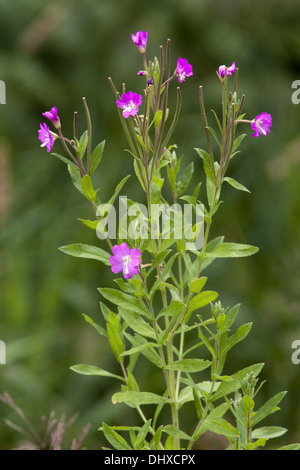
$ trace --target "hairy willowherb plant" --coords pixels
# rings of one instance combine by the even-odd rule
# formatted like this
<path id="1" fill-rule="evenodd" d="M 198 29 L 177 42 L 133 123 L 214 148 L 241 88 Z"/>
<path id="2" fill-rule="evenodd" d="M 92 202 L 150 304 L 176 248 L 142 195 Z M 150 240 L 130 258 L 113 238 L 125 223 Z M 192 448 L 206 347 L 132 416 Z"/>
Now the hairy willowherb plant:
<path id="1" fill-rule="evenodd" d="M 85 98 L 83 103 L 88 129 L 79 137 L 76 112 L 73 120 L 74 136 L 70 139 L 64 137 L 56 106 L 43 114 L 54 126 L 56 133 L 45 123 L 41 124 L 38 137 L 49 153 L 57 139 L 61 142 L 66 155 L 54 154 L 66 163 L 73 183 L 92 206 L 94 219 L 79 219 L 88 227 L 94 230 L 101 241 L 94 246 L 78 243 L 60 247 L 63 252 L 76 257 L 96 259 L 115 274 L 116 288 L 100 286 L 101 308 L 105 326 L 101 326 L 88 316 L 84 317 L 110 345 L 112 353 L 120 366 L 120 375 L 101 369 L 101 362 L 94 365 L 78 364 L 71 368 L 77 373 L 115 378 L 120 383 L 120 390 L 111 397 L 114 404 L 123 403 L 136 410 L 140 418 L 140 426 L 102 424 L 101 428 L 111 447 L 120 450 L 193 449 L 198 438 L 208 431 L 225 437 L 228 449 L 252 450 L 264 446 L 268 440 L 282 435 L 287 430 L 277 426 L 260 426 L 260 422 L 276 410 L 286 392 L 280 392 L 258 408 L 255 401 L 260 385 L 257 378 L 264 364 L 255 364 L 226 375 L 227 353 L 247 336 L 251 328 L 251 322 L 235 327 L 240 305 L 223 307 L 216 291 L 205 289 L 207 281 L 206 268 L 220 258 L 234 258 L 254 255 L 259 249 L 253 246 L 225 240 L 223 236 L 210 238 L 211 226 L 221 206 L 225 183 L 237 190 L 250 192 L 245 186 L 228 175 L 231 159 L 238 158 L 239 148 L 246 134 L 237 134 L 238 127 L 245 126 L 253 131 L 253 137 L 267 136 L 272 124 L 271 114 L 264 112 L 249 120 L 242 114 L 245 96 L 238 93 L 238 69 L 235 64 L 218 66 L 216 79 L 220 84 L 222 98 L 220 112 L 213 111 L 215 128 L 208 123 L 202 85 L 198 89 L 201 113 L 207 149 L 195 149 L 203 164 L 203 172 L 197 179 L 202 178 L 205 185 L 198 184 L 188 193 L 195 166 L 192 162 L 182 170 L 184 158 L 178 158 L 173 136 L 181 109 L 181 85 L 194 74 L 193 68 L 186 58 L 179 58 L 173 67 L 169 39 L 165 50 L 161 45 L 159 57 L 149 62 L 146 57 L 148 33 L 139 31 L 131 36 L 142 57 L 142 69 L 136 71 L 145 85 L 140 93 L 126 89 L 125 83 L 120 92 L 109 77 L 121 124 L 128 144 L 127 150 L 133 161 L 133 172 L 144 193 L 144 200 L 138 203 L 120 194 L 130 174 L 116 186 L 113 196 L 107 197 L 96 188 L 95 172 L 102 160 L 105 140 L 92 149 L 92 126 L 90 113 Z M 146 390 L 140 380 L 136 365 L 149 360 L 162 376 L 164 385 L 158 394 L 156 388 Z M 183 427 L 181 423 L 187 404 L 194 403 L 194 413 Z M 175 82 L 177 101 L 173 110 L 169 106 L 169 95 Z M 119 196 L 119 218 L 117 224 L 115 204 Z M 300 448 L 297 443 L 287 448 Z"/>

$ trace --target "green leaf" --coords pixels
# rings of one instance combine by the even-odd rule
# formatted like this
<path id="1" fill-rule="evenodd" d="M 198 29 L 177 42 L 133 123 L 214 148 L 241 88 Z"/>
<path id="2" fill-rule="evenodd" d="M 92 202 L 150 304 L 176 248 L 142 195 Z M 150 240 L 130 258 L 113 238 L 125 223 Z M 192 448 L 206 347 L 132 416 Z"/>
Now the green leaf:
<path id="1" fill-rule="evenodd" d="M 161 358 L 148 341 L 143 337 L 137 334 L 133 336 L 127 333 L 123 333 L 126 337 L 131 343 L 136 348 L 140 347 L 140 351 L 142 354 L 144 356 L 151 362 L 156 366 L 160 368 L 163 368 L 163 364 Z M 147 347 L 142 348 L 142 346 L 146 346 L 147 344 Z"/>
<path id="2" fill-rule="evenodd" d="M 239 389 L 241 385 L 239 380 L 233 380 L 229 382 L 224 381 L 220 383 L 217 389 L 213 395 L 211 400 L 212 402 L 221 398 Z"/>
<path id="3" fill-rule="evenodd" d="M 267 440 L 282 436 L 284 434 L 287 432 L 287 429 L 282 427 L 276 426 L 264 426 L 266 427 L 255 428 L 257 429 L 253 430 L 251 435 L 253 439 L 257 439 L 262 438 Z"/>
<path id="4" fill-rule="evenodd" d="M 143 405 L 152 404 L 159 404 L 168 402 L 169 400 L 156 394 L 149 392 L 143 392 L 128 391 L 124 392 L 119 392 L 115 393 L 112 397 L 112 404 L 121 403 L 125 403 L 135 407 Z"/>
<path id="5" fill-rule="evenodd" d="M 200 157 L 203 161 L 204 170 L 207 176 L 210 180 L 211 182 L 215 184 L 213 169 L 211 165 L 210 155 L 204 150 L 197 148 L 195 148 L 196 151 Z"/>
<path id="6" fill-rule="evenodd" d="M 277 450 L 300 450 L 300 443 L 292 443 L 294 444 L 290 444 L 282 447 Z"/>
<path id="7" fill-rule="evenodd" d="M 129 310 L 136 313 L 148 317 L 146 318 L 151 318 L 149 313 L 140 301 L 131 295 L 127 294 L 116 289 L 110 288 L 98 288 L 98 290 L 106 299 L 125 310 Z"/>
<path id="8" fill-rule="evenodd" d="M 161 436 L 163 428 L 163 425 L 161 425 L 156 431 L 153 437 L 150 442 L 150 448 L 153 444 L 154 446 L 154 450 L 158 450 L 160 444 Z"/>
<path id="9" fill-rule="evenodd" d="M 258 248 L 254 246 L 245 244 L 234 243 L 230 242 L 224 242 L 226 243 L 221 243 L 211 251 L 205 254 L 209 257 L 220 258 L 243 257 L 252 255 L 258 252 Z"/>
<path id="10" fill-rule="evenodd" d="M 211 133 L 214 138 L 214 139 L 218 145 L 220 149 L 221 150 L 222 150 L 222 146 L 217 137 L 217 135 L 214 129 L 209 126 L 206 126 L 206 129 Z"/>
<path id="11" fill-rule="evenodd" d="M 177 195 L 181 195 L 186 189 L 190 183 L 191 180 L 193 175 L 194 169 L 194 164 L 192 161 L 184 170 L 177 183 L 176 184 L 176 189 Z"/>
<path id="12" fill-rule="evenodd" d="M 89 202 L 94 202 L 96 197 L 96 193 L 94 190 L 92 182 L 90 176 L 87 174 L 83 176 L 81 180 L 81 185 L 83 192 L 85 196 Z"/>
<path id="13" fill-rule="evenodd" d="M 77 151 L 77 155 L 82 159 L 83 159 L 86 149 L 88 141 L 88 131 L 86 130 L 81 136 L 79 142 Z"/>
<path id="14" fill-rule="evenodd" d="M 124 350 L 124 346 L 117 327 L 116 326 L 116 325 L 111 322 L 107 324 L 107 333 L 109 342 L 112 350 L 118 362 L 123 362 L 123 358 L 121 356 Z"/>
<path id="15" fill-rule="evenodd" d="M 248 426 L 248 413 L 253 409 L 254 405 L 254 401 L 248 396 L 244 396 L 240 401 L 237 408 L 236 412 L 237 424 L 237 428 L 239 432 L 240 436 L 240 443 L 243 449 L 247 449 L 246 448 L 248 441 L 248 434 L 247 430 Z"/>
<path id="16" fill-rule="evenodd" d="M 211 365 L 211 361 L 200 359 L 194 358 L 196 359 L 182 359 L 171 363 L 166 366 L 166 369 L 171 370 L 175 370 L 184 372 L 188 373 L 192 373 L 201 371 L 207 368 Z"/>
<path id="17" fill-rule="evenodd" d="M 259 422 L 268 416 L 272 413 L 277 410 L 277 406 L 281 401 L 287 392 L 284 391 L 277 394 L 266 402 L 265 404 L 260 407 L 253 417 L 251 421 L 251 425 L 252 427 L 256 426 Z"/>
<path id="18" fill-rule="evenodd" d="M 142 352 L 143 351 L 146 349 L 157 346 L 157 345 L 158 344 L 149 342 L 150 343 L 146 343 L 139 346 L 137 346 L 123 352 L 121 355 L 124 356 L 130 355 Z"/>
<path id="19" fill-rule="evenodd" d="M 55 153 L 52 153 L 50 154 L 55 156 L 62 161 L 68 165 L 69 165 L 75 168 L 76 169 L 78 169 L 77 165 L 72 161 L 65 157 L 59 154 Z"/>
<path id="20" fill-rule="evenodd" d="M 59 250 L 69 255 L 76 257 L 84 258 L 93 259 L 100 261 L 106 265 L 110 267 L 109 257 L 110 259 L 110 254 L 98 247 L 90 245 L 78 243 L 76 244 L 72 244 L 60 247 Z"/>
<path id="21" fill-rule="evenodd" d="M 233 380 L 241 381 L 245 379 L 247 375 L 249 375 L 251 372 L 256 378 L 260 373 L 261 371 L 264 366 L 264 363 L 258 363 L 253 365 L 252 365 L 242 369 L 231 376 Z"/>
<path id="22" fill-rule="evenodd" d="M 68 169 L 71 179 L 72 182 L 76 189 L 82 194 L 84 194 L 81 185 L 81 176 L 79 168 L 75 166 L 76 165 L 70 163 L 69 165 L 68 163 Z"/>
<path id="23" fill-rule="evenodd" d="M 176 316 L 180 313 L 181 313 L 184 308 L 185 308 L 185 304 L 183 302 L 176 300 L 172 300 L 170 304 L 166 307 L 163 308 L 157 316 L 156 319 L 161 318 L 159 317 L 164 317 L 165 315 L 170 316 Z"/>
<path id="24" fill-rule="evenodd" d="M 227 353 L 234 345 L 241 341 L 248 335 L 250 331 L 252 326 L 251 322 L 245 324 L 240 326 L 235 333 L 224 341 L 220 348 L 220 354 L 219 358 L 221 359 L 223 355 Z"/>
<path id="25" fill-rule="evenodd" d="M 160 203 L 160 199 L 161 191 L 157 184 L 152 181 L 150 185 L 150 190 L 151 204 L 158 204 Z"/>
<path id="26" fill-rule="evenodd" d="M 200 278 L 195 278 L 191 283 L 189 288 L 189 292 L 194 293 L 198 293 L 201 291 L 205 284 L 207 280 L 207 277 L 202 277 Z"/>
<path id="27" fill-rule="evenodd" d="M 115 449 L 120 450 L 132 450 L 132 448 L 126 443 L 125 439 L 103 422 L 102 424 L 102 428 L 105 436 L 108 441 Z"/>
<path id="28" fill-rule="evenodd" d="M 113 205 L 114 202 L 117 196 L 123 187 L 126 182 L 130 177 L 132 175 L 126 175 L 116 187 L 115 191 L 112 197 L 109 199 L 108 204 Z"/>
<path id="29" fill-rule="evenodd" d="M 95 323 L 90 317 L 85 314 L 83 314 L 85 321 L 93 326 L 99 334 L 107 337 L 107 333 L 103 327 Z"/>
<path id="30" fill-rule="evenodd" d="M 151 338 L 155 339 L 156 337 L 155 333 L 152 327 L 136 313 L 131 311 L 127 309 L 119 308 L 120 313 L 126 324 L 136 332 L 142 336 L 150 337 Z"/>
<path id="31" fill-rule="evenodd" d="M 213 291 L 203 291 L 191 299 L 187 312 L 187 317 L 195 310 L 199 309 L 207 305 L 212 302 L 218 297 L 218 293 Z"/>
<path id="32" fill-rule="evenodd" d="M 230 158 L 232 158 L 232 154 L 235 153 L 235 152 L 238 148 L 243 140 L 247 134 L 241 134 L 241 135 L 237 137 L 234 141 L 233 147 L 232 149 L 232 153 Z"/>
<path id="33" fill-rule="evenodd" d="M 128 385 L 129 390 L 132 391 L 139 391 L 139 387 L 137 382 L 134 376 L 131 371 L 127 369 Z"/>
<path id="34" fill-rule="evenodd" d="M 247 447 L 246 445 L 246 450 L 254 450 L 258 448 L 259 447 L 264 447 L 266 443 L 266 440 L 261 438 L 253 442 L 248 442 Z"/>
<path id="35" fill-rule="evenodd" d="M 93 220 L 95 221 L 91 220 L 83 219 L 78 218 L 77 220 L 79 220 L 81 222 L 87 227 L 93 230 L 96 230 L 99 222 L 99 220 Z"/>
<path id="36" fill-rule="evenodd" d="M 185 440 L 189 440 L 192 438 L 184 432 L 176 428 L 175 426 L 171 425 L 167 425 L 163 427 L 163 432 L 165 432 L 170 436 L 181 439 Z"/>
<path id="37" fill-rule="evenodd" d="M 155 113 L 154 118 L 154 124 L 155 128 L 158 128 L 161 122 L 163 112 L 161 111 L 163 110 L 159 110 Z"/>
<path id="38" fill-rule="evenodd" d="M 75 372 L 79 374 L 93 376 L 98 376 L 114 378 L 118 379 L 122 381 L 126 380 L 122 377 L 111 373 L 98 367 L 84 364 L 76 364 L 78 365 L 71 366 L 70 369 Z"/>
<path id="39" fill-rule="evenodd" d="M 232 178 L 228 177 L 226 177 L 222 180 L 228 182 L 231 186 L 238 190 L 244 191 L 250 193 L 250 191 L 243 185 Z"/>
<path id="40" fill-rule="evenodd" d="M 105 140 L 104 140 L 96 146 L 91 155 L 91 176 L 97 168 L 100 163 L 102 158 L 105 145 Z"/>
<path id="41" fill-rule="evenodd" d="M 139 432 L 135 442 L 135 447 L 134 445 L 135 450 L 140 450 L 143 446 L 145 442 L 146 437 L 149 432 L 151 425 L 151 419 L 150 419 L 143 425 Z"/>
<path id="42" fill-rule="evenodd" d="M 210 419 L 209 417 L 203 422 L 203 426 L 205 429 L 217 434 L 219 434 L 231 439 L 231 438 L 235 438 L 239 436 L 239 433 L 237 429 L 232 426 L 232 425 L 222 418 L 214 419 L 215 418 Z"/>

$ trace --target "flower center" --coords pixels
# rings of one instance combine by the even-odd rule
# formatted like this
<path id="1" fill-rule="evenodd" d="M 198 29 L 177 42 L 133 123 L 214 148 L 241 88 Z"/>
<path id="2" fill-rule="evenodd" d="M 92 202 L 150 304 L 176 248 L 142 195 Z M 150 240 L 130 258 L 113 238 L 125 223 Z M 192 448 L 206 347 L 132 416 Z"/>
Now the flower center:
<path id="1" fill-rule="evenodd" d="M 131 258 L 130 255 L 127 255 L 123 257 L 122 260 L 124 264 L 127 264 L 131 262 Z"/>
<path id="2" fill-rule="evenodd" d="M 266 134 L 266 132 L 263 127 L 263 121 L 264 120 L 260 119 L 256 122 L 256 126 L 265 136 Z"/>

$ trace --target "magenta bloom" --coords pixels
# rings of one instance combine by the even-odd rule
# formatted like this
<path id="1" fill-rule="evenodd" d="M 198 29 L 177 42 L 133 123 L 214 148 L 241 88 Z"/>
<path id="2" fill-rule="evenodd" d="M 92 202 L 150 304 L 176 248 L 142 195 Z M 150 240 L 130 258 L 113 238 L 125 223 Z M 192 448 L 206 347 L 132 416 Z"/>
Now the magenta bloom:
<path id="1" fill-rule="evenodd" d="M 137 46 L 140 51 L 140 52 L 144 54 L 146 52 L 147 40 L 148 36 L 148 32 L 139 31 L 134 34 L 131 35 L 132 40 L 135 45 Z"/>
<path id="2" fill-rule="evenodd" d="M 258 137 L 259 135 L 260 134 L 266 136 L 269 132 L 270 134 L 270 128 L 272 124 L 272 117 L 269 113 L 264 112 L 263 113 L 255 117 L 251 122 L 251 126 L 255 133 L 251 135 L 254 137 Z"/>
<path id="3" fill-rule="evenodd" d="M 38 137 L 41 142 L 42 142 L 41 147 L 46 147 L 48 153 L 49 152 L 50 152 L 52 148 L 56 135 L 52 133 L 48 127 L 45 123 L 41 124 L 40 125 L 40 130 L 38 130 L 39 137 Z"/>
<path id="4" fill-rule="evenodd" d="M 131 91 L 129 91 L 121 96 L 121 98 L 116 101 L 117 106 L 122 109 L 123 109 L 123 117 L 125 118 L 129 118 L 131 114 L 132 116 L 136 115 L 142 102 L 142 96 L 138 94 Z"/>
<path id="5" fill-rule="evenodd" d="M 61 127 L 60 120 L 57 113 L 57 108 L 55 107 L 54 106 L 51 110 L 41 114 L 51 121 L 54 126 L 58 129 Z"/>
<path id="6" fill-rule="evenodd" d="M 185 79 L 185 78 L 193 75 L 192 67 L 188 62 L 188 60 L 183 58 L 179 58 L 177 62 L 176 72 L 175 72 L 178 77 L 178 80 L 181 84 Z"/>
<path id="7" fill-rule="evenodd" d="M 227 77 L 231 76 L 234 72 L 235 72 L 236 68 L 235 62 L 233 62 L 231 66 L 227 68 Z M 225 65 L 221 65 L 219 68 L 218 72 L 220 77 L 223 78 L 225 77 L 226 66 Z"/>
<path id="8" fill-rule="evenodd" d="M 138 274 L 138 267 L 141 262 L 140 258 L 141 254 L 140 250 L 136 249 L 130 249 L 125 242 L 120 245 L 114 245 L 112 249 L 113 256 L 110 257 L 109 260 L 111 264 L 111 269 L 113 273 L 118 273 L 122 271 L 125 278 L 128 279 L 132 278 L 132 276 Z"/>

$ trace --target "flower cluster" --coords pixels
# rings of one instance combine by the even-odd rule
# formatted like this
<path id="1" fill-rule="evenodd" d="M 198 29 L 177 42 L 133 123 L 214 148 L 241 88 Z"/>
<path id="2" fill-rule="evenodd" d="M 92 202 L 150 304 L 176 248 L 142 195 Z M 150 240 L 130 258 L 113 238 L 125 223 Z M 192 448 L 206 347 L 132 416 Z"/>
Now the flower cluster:
<path id="1" fill-rule="evenodd" d="M 41 142 L 42 142 L 41 147 L 46 147 L 48 153 L 49 152 L 50 152 L 53 146 L 55 139 L 58 137 L 57 134 L 53 133 L 50 129 L 45 123 L 42 124 L 40 124 L 40 128 L 38 131 L 39 137 L 38 137 Z M 54 107 L 49 111 L 47 111 L 41 114 L 49 120 L 54 125 L 56 129 L 60 130 L 61 126 L 56 107 Z"/>

